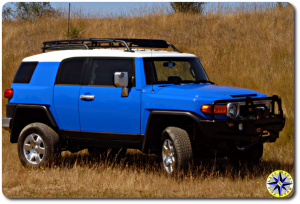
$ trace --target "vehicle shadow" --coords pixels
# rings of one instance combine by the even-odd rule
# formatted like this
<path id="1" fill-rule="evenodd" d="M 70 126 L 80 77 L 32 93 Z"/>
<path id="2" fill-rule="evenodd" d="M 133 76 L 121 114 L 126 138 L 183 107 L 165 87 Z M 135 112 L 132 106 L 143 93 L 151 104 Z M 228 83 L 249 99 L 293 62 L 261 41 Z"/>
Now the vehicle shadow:
<path id="1" fill-rule="evenodd" d="M 251 178 L 259 177 L 263 175 L 268 175 L 276 170 L 283 170 L 289 172 L 294 172 L 294 163 L 281 163 L 277 161 L 266 161 L 262 159 L 257 165 L 253 165 L 238 163 L 232 163 L 228 158 L 221 158 L 217 159 L 209 159 L 203 160 L 196 164 L 189 164 L 185 171 L 176 172 L 175 177 L 182 178 L 188 176 L 195 178 L 203 178 L 220 177 L 220 176 L 232 179 L 238 179 L 246 177 Z M 72 153 L 63 154 L 55 166 L 62 168 L 72 168 L 76 165 L 77 166 L 93 168 L 97 166 L 124 169 L 132 169 L 138 172 L 152 172 L 163 174 L 164 172 L 161 166 L 161 161 L 160 156 L 152 154 L 144 154 L 138 151 L 127 152 L 125 158 L 119 158 L 118 155 L 113 157 L 112 155 L 101 155 L 97 158 L 91 157 L 85 150 L 78 153 Z"/>

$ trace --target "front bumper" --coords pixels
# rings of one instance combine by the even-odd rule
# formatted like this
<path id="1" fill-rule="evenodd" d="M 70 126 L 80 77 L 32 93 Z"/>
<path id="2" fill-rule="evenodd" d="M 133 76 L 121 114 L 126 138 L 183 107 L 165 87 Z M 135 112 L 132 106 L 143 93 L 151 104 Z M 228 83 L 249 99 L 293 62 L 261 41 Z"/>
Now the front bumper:
<path id="1" fill-rule="evenodd" d="M 2 127 L 6 130 L 10 131 L 11 130 L 10 127 L 11 118 L 2 118 Z"/>
<path id="2" fill-rule="evenodd" d="M 199 122 L 199 126 L 205 137 L 219 139 L 223 139 L 230 140 L 247 142 L 251 143 L 258 142 L 264 142 L 277 139 L 279 135 L 278 133 L 282 130 L 285 124 L 285 118 L 275 117 L 271 118 L 252 120 L 247 119 L 243 120 L 203 120 Z M 243 129 L 241 132 L 238 128 L 238 126 L 241 122 L 243 125 Z M 233 123 L 233 127 L 229 127 L 229 123 Z"/>
<path id="3" fill-rule="evenodd" d="M 283 113 L 281 103 L 281 99 L 275 95 L 271 97 L 252 98 L 248 96 L 244 99 L 240 99 L 218 100 L 213 102 L 211 106 L 211 120 L 203 120 L 199 121 L 199 126 L 204 135 L 209 138 L 222 139 L 238 141 L 250 143 L 258 142 L 275 141 L 279 137 L 279 133 L 283 128 L 285 124 L 285 118 L 283 117 Z M 221 103 L 223 104 L 230 102 L 241 102 L 245 103 L 246 107 L 246 115 L 239 119 L 215 120 L 214 109 L 214 105 Z M 272 110 L 262 114 L 255 108 L 254 103 L 256 101 L 261 101 L 263 100 L 271 100 Z M 275 114 L 275 103 L 277 103 L 278 110 L 278 114 Z M 239 123 L 243 125 L 243 129 L 240 131 L 238 128 Z"/>

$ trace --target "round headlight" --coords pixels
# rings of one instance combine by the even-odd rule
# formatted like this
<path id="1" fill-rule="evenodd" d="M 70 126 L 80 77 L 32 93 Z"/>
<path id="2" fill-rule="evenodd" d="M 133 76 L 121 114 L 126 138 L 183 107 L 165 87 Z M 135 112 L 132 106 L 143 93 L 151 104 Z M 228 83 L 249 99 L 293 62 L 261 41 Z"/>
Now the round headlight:
<path id="1" fill-rule="evenodd" d="M 229 103 L 227 107 L 227 115 L 228 117 L 233 118 L 237 117 L 238 111 L 238 109 L 236 105 L 234 104 Z"/>

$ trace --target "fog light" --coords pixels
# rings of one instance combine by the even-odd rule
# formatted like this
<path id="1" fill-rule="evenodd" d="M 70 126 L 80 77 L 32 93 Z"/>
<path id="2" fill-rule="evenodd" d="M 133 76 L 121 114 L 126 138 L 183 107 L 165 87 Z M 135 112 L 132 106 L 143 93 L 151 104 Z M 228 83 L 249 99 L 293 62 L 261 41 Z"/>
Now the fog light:
<path id="1" fill-rule="evenodd" d="M 261 128 L 257 128 L 257 132 L 261 132 Z"/>
<path id="2" fill-rule="evenodd" d="M 228 127 L 233 127 L 234 125 L 234 123 L 228 123 Z"/>
<path id="3" fill-rule="evenodd" d="M 241 122 L 238 126 L 238 128 L 241 132 L 243 129 L 243 124 Z"/>

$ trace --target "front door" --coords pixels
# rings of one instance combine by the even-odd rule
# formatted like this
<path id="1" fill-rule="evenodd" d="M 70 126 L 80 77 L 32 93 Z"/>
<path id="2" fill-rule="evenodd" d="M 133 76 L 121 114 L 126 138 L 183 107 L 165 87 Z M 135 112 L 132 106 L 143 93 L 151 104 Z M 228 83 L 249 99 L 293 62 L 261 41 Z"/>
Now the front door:
<path id="1" fill-rule="evenodd" d="M 86 84 L 81 87 L 79 95 L 79 109 L 81 132 L 81 136 L 87 138 L 103 139 L 121 140 L 131 138 L 135 140 L 135 135 L 140 135 L 140 91 L 137 91 L 135 87 L 135 64 L 133 58 L 95 58 L 91 59 L 90 66 L 86 71 L 89 72 L 88 77 L 85 76 L 86 80 Z M 129 81 L 128 92 L 129 92 L 128 97 L 122 97 L 122 87 L 116 87 L 114 84 L 114 72 L 128 72 Z"/>

